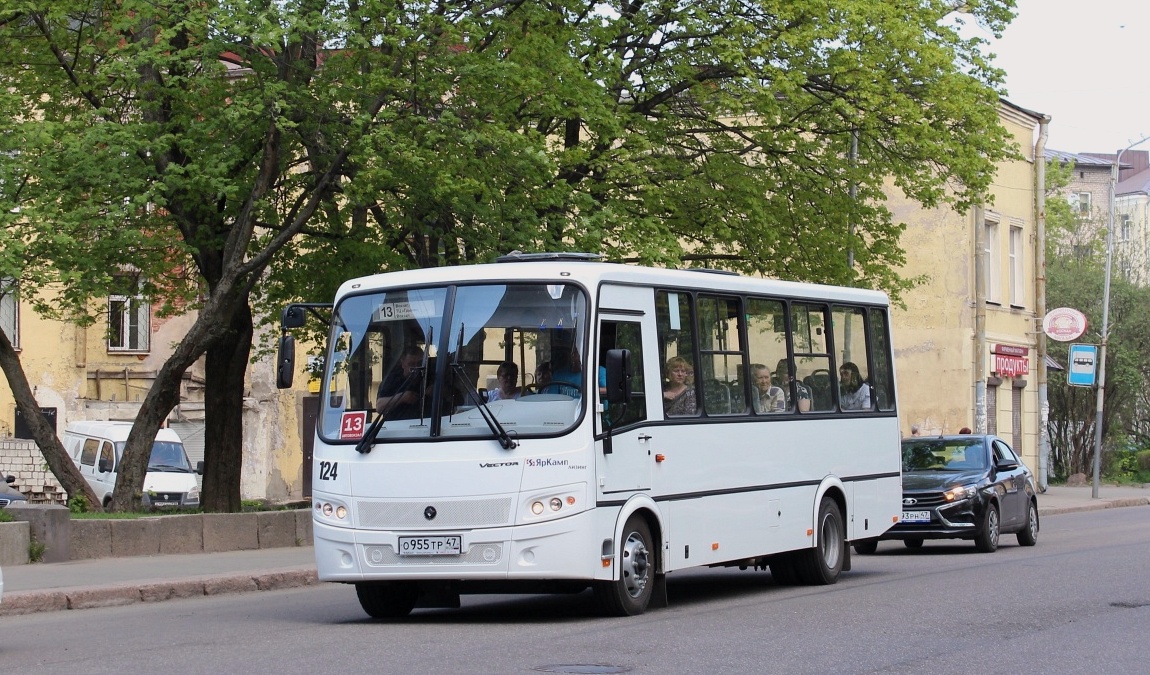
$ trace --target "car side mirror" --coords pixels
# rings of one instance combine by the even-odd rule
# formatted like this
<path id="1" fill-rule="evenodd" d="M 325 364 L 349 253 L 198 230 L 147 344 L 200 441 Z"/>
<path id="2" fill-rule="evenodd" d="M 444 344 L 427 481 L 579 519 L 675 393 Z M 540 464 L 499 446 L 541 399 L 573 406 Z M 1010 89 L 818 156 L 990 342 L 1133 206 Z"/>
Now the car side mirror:
<path id="1" fill-rule="evenodd" d="M 195 469 L 195 473 L 199 475 L 203 475 L 204 471 L 205 462 L 202 460 L 198 461 Z"/>
<path id="2" fill-rule="evenodd" d="M 100 459 L 98 463 L 98 469 L 100 473 L 108 473 L 112 471 L 112 464 L 111 460 L 105 459 Z"/>
<path id="3" fill-rule="evenodd" d="M 1000 471 L 1011 471 L 1017 469 L 1019 465 L 1017 462 L 1006 460 L 1001 460 L 995 463 L 996 469 Z"/>

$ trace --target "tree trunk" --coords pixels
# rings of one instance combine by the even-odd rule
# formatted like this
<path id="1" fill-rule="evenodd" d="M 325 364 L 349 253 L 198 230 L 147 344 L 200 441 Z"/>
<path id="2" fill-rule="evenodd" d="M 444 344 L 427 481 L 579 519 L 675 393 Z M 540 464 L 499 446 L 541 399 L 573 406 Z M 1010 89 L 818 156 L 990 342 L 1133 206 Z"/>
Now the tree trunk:
<path id="1" fill-rule="evenodd" d="M 240 488 L 243 453 L 243 400 L 245 377 L 253 337 L 253 320 L 250 308 L 246 302 L 241 303 L 232 317 L 227 332 L 206 351 L 205 416 L 205 466 L 201 504 L 203 510 L 211 512 L 237 512 L 241 510 L 241 495 Z"/>
<path id="2" fill-rule="evenodd" d="M 81 495 L 87 500 L 89 511 L 103 511 L 99 498 L 87 483 L 53 431 L 40 413 L 40 407 L 28 382 L 18 356 L 5 332 L 0 329 L 0 364 L 14 397 L 17 406 L 24 418 L 49 468 L 70 498 Z"/>

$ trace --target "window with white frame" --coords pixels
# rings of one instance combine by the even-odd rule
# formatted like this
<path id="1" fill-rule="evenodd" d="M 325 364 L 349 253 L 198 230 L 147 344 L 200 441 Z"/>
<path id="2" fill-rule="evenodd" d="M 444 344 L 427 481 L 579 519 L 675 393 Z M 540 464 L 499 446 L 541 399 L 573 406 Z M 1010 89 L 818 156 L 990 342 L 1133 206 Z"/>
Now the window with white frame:
<path id="1" fill-rule="evenodd" d="M 1024 288 L 1023 265 L 1024 259 L 1023 228 L 1011 225 L 1009 241 L 1009 284 L 1010 304 L 1014 306 L 1024 306 Z"/>
<path id="2" fill-rule="evenodd" d="M 984 224 L 984 267 L 985 271 L 984 286 L 985 295 L 987 302 L 1000 302 L 1000 276 L 1001 272 L 1000 247 L 998 242 L 999 222 L 992 220 L 987 220 Z"/>
<path id="3" fill-rule="evenodd" d="M 15 285 L 11 279 L 0 279 L 0 326 L 15 350 L 20 348 L 19 333 L 19 305 Z"/>
<path id="4" fill-rule="evenodd" d="M 1129 214 L 1119 214 L 1119 224 L 1115 234 L 1119 242 L 1126 242 L 1130 240 L 1130 234 L 1132 218 Z"/>
<path id="5" fill-rule="evenodd" d="M 1069 196 L 1068 200 L 1075 212 L 1085 216 L 1091 213 L 1091 192 L 1071 192 Z"/>
<path id="6" fill-rule="evenodd" d="M 131 296 L 123 295 L 109 295 L 108 312 L 109 316 L 108 351 L 148 351 L 150 346 L 150 306 L 140 294 Z"/>

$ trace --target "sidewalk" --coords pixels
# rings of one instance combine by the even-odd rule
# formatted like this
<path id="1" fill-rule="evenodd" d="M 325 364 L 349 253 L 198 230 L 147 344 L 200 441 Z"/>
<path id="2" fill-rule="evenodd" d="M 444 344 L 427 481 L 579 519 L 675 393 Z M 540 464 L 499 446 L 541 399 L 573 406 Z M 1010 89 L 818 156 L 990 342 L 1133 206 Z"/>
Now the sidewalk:
<path id="1" fill-rule="evenodd" d="M 4 593 L 0 608 L 0 616 L 72 609 L 115 606 L 201 596 L 295 588 L 317 584 L 313 548 L 307 547 L 119 558 L 102 558 L 60 563 L 10 566 L 4 569 Z M 1091 485 L 1081 487 L 1052 486 L 1038 498 L 1040 517 L 1079 511 L 1150 505 L 1150 488 L 1101 485 L 1098 499 L 1093 499 Z"/>

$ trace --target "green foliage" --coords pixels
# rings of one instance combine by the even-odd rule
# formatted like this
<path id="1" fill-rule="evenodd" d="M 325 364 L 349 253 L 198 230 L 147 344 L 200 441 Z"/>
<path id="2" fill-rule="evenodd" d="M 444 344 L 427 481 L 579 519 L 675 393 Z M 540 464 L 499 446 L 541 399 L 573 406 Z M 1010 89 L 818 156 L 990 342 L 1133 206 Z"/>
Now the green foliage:
<path id="1" fill-rule="evenodd" d="M 1150 428 L 1144 422 L 1150 376 L 1150 289 L 1120 272 L 1120 267 L 1114 264 L 1110 284 L 1103 422 L 1103 458 L 1114 471 L 1129 478 L 1134 459 L 1127 446 L 1150 447 Z M 1094 214 L 1074 214 L 1060 193 L 1073 167 L 1047 163 L 1047 306 L 1076 308 L 1086 314 L 1089 330 L 1078 342 L 1101 344 L 1102 311 L 1105 292 L 1105 227 Z M 1065 371 L 1051 371 L 1049 378 L 1050 421 L 1049 425 L 1054 471 L 1059 474 L 1091 473 L 1096 433 L 1097 390 L 1066 385 Z M 1049 341 L 1048 352 L 1058 363 L 1067 363 L 1068 343 Z"/>
<path id="2" fill-rule="evenodd" d="M 47 546 L 33 537 L 31 537 L 28 546 L 28 558 L 29 562 L 34 563 L 41 562 Z"/>
<path id="3" fill-rule="evenodd" d="M 883 204 L 890 185 L 927 207 L 946 205 L 961 210 L 985 200 L 997 163 L 1015 155 L 997 114 L 1003 76 L 982 52 L 983 40 L 961 38 L 953 19 L 975 19 L 998 33 L 1013 16 L 1013 0 L 980 0 L 962 5 L 914 0 L 801 0 L 783 3 L 607 3 L 571 0 L 549 3 L 255 1 L 121 0 L 115 3 L 14 0 L 0 9 L 0 44 L 20 46 L 0 54 L 0 277 L 12 278 L 39 313 L 89 324 L 100 319 L 98 298 L 127 292 L 140 280 L 143 294 L 167 312 L 199 309 L 197 322 L 177 347 L 145 400 L 128 446 L 118 494 L 134 495 L 142 483 L 146 437 L 172 405 L 180 373 L 209 347 L 255 291 L 270 322 L 285 301 L 327 299 L 347 277 L 387 270 L 485 261 L 512 249 L 600 251 L 614 260 L 677 265 L 683 260 L 790 279 L 882 288 L 896 295 L 914 282 L 896 276 L 906 259 L 898 241 L 904 228 Z"/>
<path id="4" fill-rule="evenodd" d="M 89 505 L 85 496 L 81 494 L 76 494 L 69 497 L 67 504 L 70 514 L 75 515 L 89 512 Z"/>
<path id="5" fill-rule="evenodd" d="M 0 508 L 0 522 L 13 522 L 13 516 L 5 510 Z"/>

